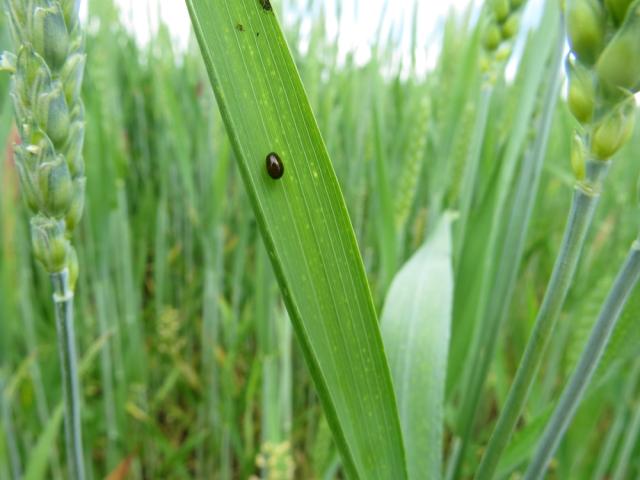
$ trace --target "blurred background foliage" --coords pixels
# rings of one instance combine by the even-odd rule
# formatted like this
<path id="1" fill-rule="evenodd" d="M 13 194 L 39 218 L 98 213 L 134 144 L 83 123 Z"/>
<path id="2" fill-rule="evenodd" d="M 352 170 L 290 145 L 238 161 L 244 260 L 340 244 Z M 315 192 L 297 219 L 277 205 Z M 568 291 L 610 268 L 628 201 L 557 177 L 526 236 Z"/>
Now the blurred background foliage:
<path id="1" fill-rule="evenodd" d="M 197 48 L 177 53 L 166 27 L 161 27 L 149 44 L 140 47 L 124 27 L 111 0 L 90 1 L 87 40 L 88 61 L 83 93 L 86 107 L 87 212 L 76 239 L 82 268 L 77 293 L 79 351 L 83 359 L 83 420 L 90 478 L 264 478 L 340 478 L 339 459 L 285 313 Z M 435 69 L 425 74 L 412 70 L 410 60 L 397 59 L 393 37 L 378 39 L 369 62 L 358 65 L 351 54 L 339 62 L 337 42 L 327 38 L 321 9 L 308 7 L 299 13 L 313 20 L 308 38 L 297 21 L 287 28 L 288 39 L 339 178 L 379 309 L 393 276 L 423 241 L 443 211 L 457 209 L 466 190 L 462 183 L 481 87 L 477 25 L 468 13 L 447 18 L 441 29 L 442 50 Z M 6 77 L 0 77 L 0 135 L 4 138 L 0 186 L 0 480 L 40 467 L 45 478 L 64 479 L 57 408 L 61 398 L 54 326 L 47 278 L 31 257 L 25 211 L 19 197 L 10 145 L 16 141 Z M 546 33 L 542 26 L 525 36 L 524 52 L 511 80 L 500 78 L 491 101 L 478 172 L 474 179 L 469 222 L 456 257 L 455 300 L 448 375 L 445 453 L 450 456 L 465 367 L 475 360 L 468 357 L 492 212 L 496 211 L 498 181 L 508 156 L 514 156 L 515 171 L 504 207 L 505 215 L 520 215 L 513 210 L 518 181 L 527 181 L 524 161 L 540 139 L 536 128 L 553 53 L 535 56 Z M 638 228 L 637 175 L 640 141 L 637 132 L 630 144 L 616 157 L 577 278 L 519 429 L 500 466 L 503 476 L 512 473 L 528 458 L 553 404 L 580 353 L 606 292 Z M 576 124 L 559 97 L 525 245 L 507 317 L 479 407 L 462 477 L 472 473 L 505 396 L 530 330 L 561 239 L 573 181 L 569 159 L 571 133 Z M 637 321 L 640 291 L 629 302 L 596 379 L 553 464 L 554 478 L 599 478 L 611 469 L 622 469 L 622 479 L 640 476 L 639 423 L 631 421 L 640 411 Z M 1 25 L 0 46 L 7 48 L 6 24 Z M 542 71 L 539 81 L 530 81 L 535 70 Z M 525 133 L 512 146 L 516 129 Z M 521 110 L 529 98 L 531 111 Z"/>

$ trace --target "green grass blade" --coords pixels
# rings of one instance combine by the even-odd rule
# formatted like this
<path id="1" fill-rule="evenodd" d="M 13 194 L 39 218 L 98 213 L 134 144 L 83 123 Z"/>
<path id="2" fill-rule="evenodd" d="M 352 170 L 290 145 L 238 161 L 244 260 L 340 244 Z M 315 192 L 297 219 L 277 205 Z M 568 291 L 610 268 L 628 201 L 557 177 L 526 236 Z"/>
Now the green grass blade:
<path id="1" fill-rule="evenodd" d="M 0 433 L 6 445 L 6 455 L 9 459 L 3 461 L 3 464 L 8 466 L 12 478 L 20 478 L 22 474 L 22 465 L 15 430 L 10 403 L 11 400 L 7 394 L 8 389 L 2 378 L 0 378 L 0 419 L 2 423 Z"/>
<path id="2" fill-rule="evenodd" d="M 640 432 L 640 407 L 636 404 L 634 407 L 634 412 L 630 419 L 620 450 L 615 469 L 613 470 L 613 474 L 610 478 L 613 480 L 622 480 L 626 478 L 632 478 L 635 476 L 629 470 L 631 465 L 636 462 L 633 459 L 633 451 L 637 443 Z"/>
<path id="3" fill-rule="evenodd" d="M 626 382 L 619 397 L 619 400 L 614 407 L 613 418 L 599 449 L 597 461 L 594 471 L 593 479 L 607 478 L 609 468 L 616 452 L 616 448 L 628 422 L 626 412 L 628 405 L 632 405 L 634 395 L 640 379 L 640 361 L 636 360 L 630 366 L 628 371 L 625 375 Z"/>
<path id="4" fill-rule="evenodd" d="M 393 280 L 385 304 L 382 317 L 382 332 L 388 354 L 398 402 L 402 427 L 407 453 L 407 466 L 410 479 L 441 479 L 445 378 L 451 322 L 453 293 L 453 277 L 451 261 L 451 243 L 450 220 L 445 215 L 431 237 L 405 265 Z"/>
<path id="5" fill-rule="evenodd" d="M 235 150 L 239 166 L 273 266 L 307 363 L 342 455 L 343 465 L 349 477 L 371 479 L 406 478 L 402 440 L 393 389 L 369 288 L 353 231 L 335 174 L 296 69 L 273 11 L 265 9 L 259 0 L 187 0 L 193 24 L 218 102 Z M 281 180 L 270 179 L 265 168 L 265 158 L 271 151 L 278 153 L 286 168 Z"/>
<path id="6" fill-rule="evenodd" d="M 538 416 L 532 420 L 520 430 L 515 433 L 497 467 L 496 478 L 508 478 L 511 473 L 529 459 L 536 446 L 537 442 L 544 430 L 545 426 L 553 412 L 553 403 L 547 409 Z"/>
<path id="7" fill-rule="evenodd" d="M 24 478 L 27 480 L 37 480 L 46 478 L 47 470 L 49 459 L 55 448 L 57 436 L 61 424 L 63 419 L 63 410 L 62 405 L 59 405 L 49 419 L 48 422 L 33 449 L 31 453 Z"/>
<path id="8" fill-rule="evenodd" d="M 7 458 L 7 454 L 5 452 L 5 447 L 4 442 L 5 444 L 4 435 L 0 435 L 0 480 L 9 480 L 10 476 L 8 468 L 8 464 L 9 462 Z M 0 432 L 4 432 L 4 428 L 0 420 Z"/>

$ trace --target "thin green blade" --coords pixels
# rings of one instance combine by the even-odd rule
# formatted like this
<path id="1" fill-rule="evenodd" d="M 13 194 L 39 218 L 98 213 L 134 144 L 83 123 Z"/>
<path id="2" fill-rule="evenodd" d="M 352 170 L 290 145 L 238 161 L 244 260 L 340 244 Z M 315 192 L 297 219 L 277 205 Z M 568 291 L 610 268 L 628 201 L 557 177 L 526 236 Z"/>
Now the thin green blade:
<path id="1" fill-rule="evenodd" d="M 339 185 L 295 66 L 273 11 L 266 0 L 187 0 L 192 21 L 219 105 L 236 153 L 240 170 L 295 329 L 342 457 L 345 470 L 351 478 L 378 479 L 405 479 L 406 475 L 401 433 L 389 370 L 364 269 Z M 277 181 L 266 172 L 265 160 L 270 151 L 277 153 L 284 165 L 284 175 Z"/>
<path id="2" fill-rule="evenodd" d="M 29 461 L 25 475 L 25 480 L 38 480 L 46 478 L 48 464 L 56 443 L 56 438 L 63 420 L 63 408 L 60 404 L 49 419 L 44 429 L 35 446 L 32 450 L 29 457 Z"/>
<path id="3" fill-rule="evenodd" d="M 389 359 L 398 403 L 402 429 L 406 448 L 409 478 L 413 480 L 441 478 L 445 383 L 452 311 L 453 291 L 452 250 L 449 218 L 445 214 L 433 234 L 403 267 L 393 280 L 385 302 L 382 318 L 382 332 Z"/>

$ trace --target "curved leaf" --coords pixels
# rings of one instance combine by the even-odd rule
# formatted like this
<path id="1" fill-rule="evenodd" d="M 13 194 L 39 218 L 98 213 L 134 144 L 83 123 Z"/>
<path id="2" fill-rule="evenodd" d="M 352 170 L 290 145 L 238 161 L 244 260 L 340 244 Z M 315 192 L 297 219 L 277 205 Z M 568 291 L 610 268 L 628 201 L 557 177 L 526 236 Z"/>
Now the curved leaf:
<path id="1" fill-rule="evenodd" d="M 385 304 L 382 316 L 382 332 L 391 368 L 398 404 L 407 458 L 407 463 L 410 479 L 440 479 L 442 469 L 442 450 L 445 380 L 447 367 L 453 295 L 453 277 L 451 257 L 452 248 L 449 217 L 445 215 L 431 237 L 403 267 L 393 280 Z"/>

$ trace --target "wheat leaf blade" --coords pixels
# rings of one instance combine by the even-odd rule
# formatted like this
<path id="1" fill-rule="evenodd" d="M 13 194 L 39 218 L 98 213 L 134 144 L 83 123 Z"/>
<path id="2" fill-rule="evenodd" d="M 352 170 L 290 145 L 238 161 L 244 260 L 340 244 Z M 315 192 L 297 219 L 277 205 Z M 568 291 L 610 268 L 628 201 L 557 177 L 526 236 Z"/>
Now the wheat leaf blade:
<path id="1" fill-rule="evenodd" d="M 192 21 L 215 93 L 238 160 L 238 164 L 299 341 L 342 456 L 343 465 L 350 478 L 406 479 L 401 433 L 391 381 L 369 288 L 353 231 L 336 177 L 295 66 L 269 2 L 256 0 L 187 0 Z M 270 152 L 276 152 L 284 166 L 284 176 L 275 180 L 266 172 L 265 159 Z"/>
<path id="2" fill-rule="evenodd" d="M 445 381 L 452 311 L 453 291 L 453 275 L 451 261 L 451 235 L 449 218 L 445 215 L 431 237 L 405 265 L 393 280 L 385 304 L 382 316 L 382 332 L 389 358 L 398 403 L 402 429 L 406 447 L 409 478 L 418 480 L 424 478 L 441 479 Z"/>

